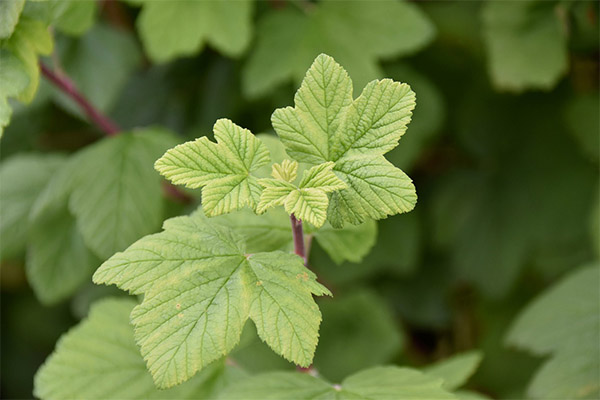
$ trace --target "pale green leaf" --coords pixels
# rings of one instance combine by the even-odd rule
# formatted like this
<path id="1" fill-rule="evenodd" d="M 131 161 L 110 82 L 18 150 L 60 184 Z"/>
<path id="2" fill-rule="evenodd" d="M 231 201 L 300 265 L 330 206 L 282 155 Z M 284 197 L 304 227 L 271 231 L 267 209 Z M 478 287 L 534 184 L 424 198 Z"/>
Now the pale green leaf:
<path id="1" fill-rule="evenodd" d="M 254 97 L 266 94 L 276 86 L 293 79 L 298 82 L 302 80 L 306 70 L 317 55 L 323 52 L 332 55 L 347 68 L 359 88 L 383 75 L 378 62 L 379 58 L 393 58 L 415 52 L 425 46 L 433 39 L 434 27 L 417 6 L 408 2 L 395 1 L 377 2 L 357 1 L 353 2 L 324 1 L 310 4 L 309 11 L 305 13 L 290 7 L 269 12 L 260 20 L 257 30 L 257 43 L 243 72 L 243 86 L 247 96 Z"/>
<path id="2" fill-rule="evenodd" d="M 175 388 L 167 390 L 160 390 L 156 388 L 134 341 L 133 328 L 129 322 L 129 314 L 136 303 L 132 300 L 111 298 L 102 300 L 92 306 L 89 316 L 61 338 L 55 350 L 38 371 L 35 377 L 34 388 L 34 395 L 43 400 L 56 400 L 81 398 L 103 400 L 108 398 L 125 400 L 144 399 L 183 399 L 212 398 L 231 374 L 231 368 L 227 368 L 221 363 L 216 363 L 188 382 Z"/>
<path id="3" fill-rule="evenodd" d="M 368 254 L 375 244 L 378 230 L 376 221 L 368 220 L 364 223 L 359 225 L 348 225 L 341 229 L 335 229 L 329 224 L 324 225 L 313 234 L 319 245 L 323 248 L 335 263 L 340 264 L 346 260 L 355 263 L 362 261 L 364 257 Z"/>
<path id="4" fill-rule="evenodd" d="M 332 162 L 328 162 L 315 166 L 304 172 L 301 180 L 299 184 L 299 188 L 307 188 L 318 189 L 326 193 L 332 192 L 346 188 L 346 184 L 337 177 L 333 171 L 334 163 Z"/>
<path id="5" fill-rule="evenodd" d="M 53 16 L 51 24 L 64 33 L 71 35 L 81 35 L 90 29 L 93 25 L 96 17 L 97 9 L 97 3 L 94 1 L 67 1 L 53 0 L 49 2 L 53 8 Z"/>
<path id="6" fill-rule="evenodd" d="M 137 27 L 143 44 L 149 56 L 156 62 L 166 62 L 180 56 L 189 56 L 199 52 L 207 43 L 227 56 L 234 57 L 240 56 L 249 44 L 252 30 L 251 21 L 253 6 L 253 2 L 249 0 L 244 0 L 232 2 L 223 0 L 211 1 L 186 1 L 177 0 L 168 2 L 152 1 L 142 1 L 143 7 L 137 22 Z"/>
<path id="7" fill-rule="evenodd" d="M 598 302 L 598 283 L 600 279 L 600 268 L 597 263 L 575 271 L 532 302 L 519 316 L 511 328 L 507 337 L 507 343 L 523 348 L 540 355 L 552 354 L 551 358 L 538 370 L 529 387 L 529 394 L 535 398 L 596 398 L 600 392 L 600 360 L 597 355 L 600 338 L 600 302 Z"/>
<path id="8" fill-rule="evenodd" d="M 154 162 L 162 153 L 176 142 L 173 136 L 163 130 L 147 129 L 129 133 L 123 133 L 113 138 L 108 138 L 88 147 L 79 154 L 79 160 L 74 166 L 76 182 L 73 186 L 69 201 L 69 207 L 77 219 L 78 225 L 87 245 L 102 258 L 107 258 L 114 253 L 124 249 L 137 239 L 158 229 L 163 218 L 162 211 L 163 206 L 161 178 L 152 168 Z"/>
<path id="9" fill-rule="evenodd" d="M 284 206 L 287 213 L 291 215 L 295 215 L 299 220 L 308 222 L 317 227 L 322 226 L 327 217 L 327 209 L 329 201 L 327 194 L 323 191 L 316 189 L 309 188 L 307 189 L 298 189 L 291 192 L 285 200 Z"/>
<path id="10" fill-rule="evenodd" d="M 296 179 L 297 175 L 298 167 L 298 163 L 295 161 L 293 161 L 286 159 L 281 162 L 282 163 L 277 163 L 273 164 L 272 169 L 272 177 L 278 180 L 282 180 L 288 182 L 292 182 Z"/>
<path id="11" fill-rule="evenodd" d="M 335 161 L 334 172 L 348 187 L 332 194 L 329 204 L 329 221 L 335 227 L 341 227 L 347 221 L 358 225 L 368 218 L 377 219 L 412 210 L 416 202 L 416 194 L 411 179 L 384 158 L 383 154 L 396 147 L 410 120 L 415 103 L 415 96 L 407 85 L 389 80 L 375 81 L 369 84 L 358 98 L 352 102 L 350 80 L 342 67 L 330 57 L 323 54 L 315 59 L 295 97 L 295 106 L 276 110 L 272 117 L 273 125 L 290 155 L 298 160 L 312 164 L 319 164 L 325 161 Z"/>
<path id="12" fill-rule="evenodd" d="M 31 209 L 39 194 L 43 191 L 54 172 L 61 166 L 64 160 L 60 156 L 27 154 L 10 158 L 0 164 L 0 259 L 4 260 L 8 258 L 17 256 L 25 250 L 28 228 L 28 220 Z"/>
<path id="13" fill-rule="evenodd" d="M 443 387 L 449 390 L 453 391 L 464 385 L 467 381 L 475 372 L 481 362 L 483 357 L 481 352 L 477 351 L 468 352 L 457 354 L 428 366 L 423 371 L 430 376 L 440 378 L 444 380 Z"/>
<path id="14" fill-rule="evenodd" d="M 219 399 L 236 399 L 311 400 L 408 400 L 456 399 L 453 395 L 441 388 L 441 380 L 429 377 L 416 370 L 389 366 L 390 367 L 376 367 L 362 371 L 348 377 L 338 385 L 332 385 L 318 378 L 305 374 L 294 372 L 276 372 L 262 374 L 247 378 L 233 385 L 222 393 Z"/>
<path id="15" fill-rule="evenodd" d="M 265 145 L 249 131 L 238 126 L 229 120 L 221 119 L 214 124 L 214 132 L 217 143 L 211 142 L 208 138 L 204 137 L 180 145 L 166 152 L 155 164 L 155 169 L 175 184 L 182 184 L 190 188 L 203 188 L 203 207 L 207 215 L 213 216 L 222 214 L 248 206 L 255 209 L 260 197 L 261 188 L 256 177 L 252 173 L 269 162 L 269 152 Z"/>
<path id="16" fill-rule="evenodd" d="M 259 335 L 269 346 L 289 360 L 304 366 L 310 365 L 316 347 L 321 316 L 311 294 L 329 294 L 328 290 L 316 282 L 314 274 L 304 267 L 302 258 L 285 252 L 246 254 L 243 241 L 229 229 L 210 222 L 200 210 L 190 217 L 180 217 L 164 222 L 164 232 L 148 236 L 135 243 L 123 253 L 118 253 L 102 265 L 94 275 L 94 283 L 114 284 L 133 293 L 145 293 L 144 300 L 132 313 L 136 340 L 158 387 L 165 388 L 183 382 L 210 363 L 231 351 L 238 342 L 247 318 L 254 319 Z"/>
<path id="17" fill-rule="evenodd" d="M 551 89 L 566 72 L 568 68 L 567 39 L 566 28 L 563 24 L 557 11 L 558 4 L 553 2 L 541 2 L 530 0 L 503 2 L 494 1 L 485 3 L 483 10 L 483 31 L 487 54 L 490 74 L 493 82 L 497 88 L 514 91 L 521 91 L 529 89 Z"/>
<path id="18" fill-rule="evenodd" d="M 19 19 L 22 10 L 26 0 L 4 0 L 0 2 L 0 39 L 5 39 L 11 36 Z"/>
<path id="19" fill-rule="evenodd" d="M 284 180 L 272 179 L 266 179 L 264 178 L 257 181 L 264 188 L 260 196 L 260 199 L 256 211 L 261 214 L 271 207 L 284 205 L 290 193 L 297 191 L 297 188 L 292 184 Z"/>

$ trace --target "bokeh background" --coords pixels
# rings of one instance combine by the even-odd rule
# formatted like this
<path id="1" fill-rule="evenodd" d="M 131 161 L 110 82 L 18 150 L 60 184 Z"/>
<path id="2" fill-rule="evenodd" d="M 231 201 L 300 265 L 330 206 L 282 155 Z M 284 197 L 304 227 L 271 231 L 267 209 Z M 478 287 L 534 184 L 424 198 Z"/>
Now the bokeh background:
<path id="1" fill-rule="evenodd" d="M 331 55 L 350 72 L 356 93 L 371 79 L 387 77 L 410 84 L 417 96 L 417 106 L 407 132 L 388 158 L 414 179 L 420 199 L 414 211 L 378 222 L 378 243 L 362 262 L 336 264 L 316 243 L 311 250 L 310 265 L 337 296 L 332 300 L 320 300 L 324 318 L 315 366 L 333 381 L 367 366 L 385 363 L 422 366 L 455 353 L 478 348 L 484 359 L 469 386 L 493 398 L 523 398 L 530 380 L 545 359 L 508 345 L 505 336 L 516 317 L 530 301 L 571 272 L 598 259 L 599 157 L 599 7 L 596 1 L 320 1 L 290 0 L 254 1 L 129 1 L 80 2 L 74 15 L 86 26 L 72 33 L 64 20 L 52 28 L 55 50 L 41 61 L 68 74 L 88 100 L 125 130 L 154 125 L 170 129 L 183 141 L 210 134 L 215 119 L 226 117 L 256 133 L 272 133 L 269 117 L 275 108 L 292 104 L 293 94 L 310 63 L 321 51 Z M 1 266 L 1 398 L 31 398 L 34 373 L 53 348 L 57 339 L 86 314 L 90 303 L 103 296 L 124 294 L 92 284 L 89 276 L 72 294 L 52 304 L 42 304 L 27 282 L 25 243 L 12 252 L 3 251 Z M 27 153 L 73 153 L 102 138 L 102 131 L 88 122 L 71 100 L 42 78 L 34 100 L 29 105 L 11 101 L 13 115 L 0 144 L 2 165 Z M 234 359 L 255 371 L 292 367 L 267 349 L 249 331 Z M 190 212 L 195 206 L 172 202 L 165 217 Z M 12 232 L 3 230 L 4 242 Z M 9 183 L 0 181 L 5 192 Z"/>

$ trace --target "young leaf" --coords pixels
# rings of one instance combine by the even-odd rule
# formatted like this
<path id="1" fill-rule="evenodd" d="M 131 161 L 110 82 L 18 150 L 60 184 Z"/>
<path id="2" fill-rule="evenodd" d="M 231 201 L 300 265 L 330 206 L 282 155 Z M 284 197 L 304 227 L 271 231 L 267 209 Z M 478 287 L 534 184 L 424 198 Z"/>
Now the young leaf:
<path id="1" fill-rule="evenodd" d="M 567 37 L 565 29 L 556 9 L 557 3 L 541 3 L 530 0 L 514 2 L 487 2 L 483 7 L 483 31 L 489 60 L 488 65 L 493 82 L 498 88 L 507 90 L 518 91 L 529 89 L 552 89 L 568 69 Z"/>
<path id="2" fill-rule="evenodd" d="M 1 90 L 0 95 L 0 138 L 1 138 L 5 127 L 8 125 L 12 113 L 12 109 L 8 101 L 9 97 L 16 97 L 29 85 L 29 78 L 26 72 L 23 64 L 16 56 L 4 49 L 0 49 L 0 65 L 3 65 L 0 69 L 0 86 Z"/>
<path id="3" fill-rule="evenodd" d="M 214 133 L 217 143 L 212 142 L 206 137 L 182 144 L 166 152 L 155 164 L 155 169 L 175 184 L 182 184 L 190 188 L 197 188 L 202 187 L 202 202 L 205 213 L 210 216 L 214 216 L 227 213 L 249 205 L 254 210 L 259 200 L 261 188 L 256 177 L 252 173 L 269 162 L 269 152 L 265 145 L 249 131 L 240 127 L 227 119 L 219 119 L 214 126 Z"/>
<path id="4" fill-rule="evenodd" d="M 276 86 L 292 80 L 300 82 L 309 66 L 316 56 L 323 52 L 330 54 L 347 67 L 359 87 L 383 75 L 378 62 L 379 58 L 395 58 L 415 52 L 430 43 L 433 38 L 435 28 L 419 8 L 409 2 L 367 2 L 359 1 L 353 2 L 324 1 L 310 4 L 310 11 L 305 13 L 291 7 L 272 11 L 259 21 L 256 47 L 250 56 L 243 73 L 242 80 L 244 90 L 249 97 L 256 97 L 266 94 Z"/>
<path id="5" fill-rule="evenodd" d="M 339 179 L 332 171 L 334 162 L 328 162 L 315 166 L 304 172 L 298 188 L 287 180 L 292 176 L 296 176 L 298 163 L 290 163 L 274 164 L 272 175 L 275 179 L 264 178 L 258 181 L 264 188 L 256 211 L 261 213 L 273 206 L 284 205 L 287 213 L 295 216 L 301 220 L 306 221 L 318 228 L 322 226 L 326 219 L 329 200 L 327 194 L 331 192 L 345 188 L 346 184 Z"/>
<path id="6" fill-rule="evenodd" d="M 221 363 L 216 363 L 185 384 L 169 390 L 158 390 L 154 385 L 134 340 L 132 327 L 129 322 L 129 314 L 136 303 L 130 299 L 102 299 L 93 305 L 87 318 L 61 338 L 55 350 L 38 371 L 35 376 L 34 387 L 34 395 L 43 400 L 84 398 L 93 399 L 192 399 L 214 397 L 216 388 L 232 373 Z"/>
<path id="7" fill-rule="evenodd" d="M 63 163 L 63 158 L 55 155 L 39 155 L 29 154 L 9 158 L 0 165 L 0 238 L 0 259 L 4 260 L 11 257 L 17 256 L 25 250 L 28 226 L 27 222 L 30 211 L 39 194 L 43 191 L 52 175 Z"/>
<path id="8" fill-rule="evenodd" d="M 574 272 L 530 304 L 519 316 L 508 333 L 507 343 L 529 350 L 535 354 L 543 355 L 552 354 L 551 358 L 538 370 L 529 387 L 528 392 L 531 397 L 543 399 L 550 398 L 594 398 L 600 394 L 600 385 L 598 378 L 600 371 L 600 360 L 597 356 L 598 346 L 600 339 L 600 304 L 598 300 L 598 284 L 600 277 L 600 266 L 596 263 Z"/>
<path id="9" fill-rule="evenodd" d="M 144 293 L 144 301 L 134 309 L 131 316 L 135 329 L 135 337 L 157 386 L 163 389 L 183 382 L 210 363 L 231 351 L 238 342 L 243 326 L 249 317 L 255 322 L 260 337 L 272 348 L 287 359 L 303 366 L 310 365 L 316 347 L 321 314 L 311 295 L 330 294 L 328 290 L 316 282 L 316 276 L 304 267 L 302 259 L 295 255 L 282 252 L 247 254 L 242 240 L 230 230 L 212 223 L 199 211 L 191 216 L 174 218 L 165 222 L 164 232 L 148 236 L 135 243 L 122 253 L 118 253 L 103 264 L 94 275 L 94 283 L 114 284 L 135 294 Z"/>
<path id="10" fill-rule="evenodd" d="M 344 379 L 340 385 L 332 385 L 311 375 L 294 372 L 273 372 L 253 376 L 239 382 L 226 389 L 218 399 L 276 400 L 299 400 L 322 399 L 351 400 L 366 399 L 389 400 L 406 400 L 457 399 L 453 395 L 441 388 L 442 381 L 425 375 L 418 371 L 409 368 L 390 367 L 377 367 L 361 371 Z"/>
<path id="11" fill-rule="evenodd" d="M 295 97 L 295 106 L 276 110 L 272 116 L 272 122 L 288 153 L 297 160 L 311 164 L 319 164 L 329 161 L 335 162 L 334 172 L 348 187 L 330 195 L 328 221 L 336 228 L 342 227 L 346 221 L 357 225 L 368 219 L 381 219 L 394 214 L 410 211 L 416 203 L 416 191 L 409 177 L 385 159 L 384 154 L 395 147 L 405 131 L 415 104 L 415 95 L 407 85 L 389 80 L 374 81 L 367 85 L 360 96 L 352 101 L 352 83 L 345 70 L 329 56 L 322 54 L 315 59 Z"/>
<path id="12" fill-rule="evenodd" d="M 88 147 L 78 155 L 78 162 L 73 166 L 76 182 L 73 186 L 69 201 L 69 208 L 77 218 L 78 225 L 87 245 L 102 258 L 107 258 L 116 252 L 124 249 L 137 239 L 156 230 L 161 225 L 163 204 L 161 178 L 152 168 L 154 160 L 175 143 L 175 138 L 164 130 L 148 129 L 130 133 L 123 133 L 113 138 L 108 138 Z"/>
<path id="13" fill-rule="evenodd" d="M 137 27 L 143 44 L 150 58 L 157 62 L 164 62 L 169 61 L 179 56 L 188 56 L 199 52 L 206 42 L 229 57 L 237 57 L 245 50 L 251 40 L 251 22 L 253 2 L 249 0 L 244 0 L 233 2 L 220 0 L 216 1 L 174 1 L 166 3 L 145 0 L 134 2 L 144 4 L 137 22 Z"/>

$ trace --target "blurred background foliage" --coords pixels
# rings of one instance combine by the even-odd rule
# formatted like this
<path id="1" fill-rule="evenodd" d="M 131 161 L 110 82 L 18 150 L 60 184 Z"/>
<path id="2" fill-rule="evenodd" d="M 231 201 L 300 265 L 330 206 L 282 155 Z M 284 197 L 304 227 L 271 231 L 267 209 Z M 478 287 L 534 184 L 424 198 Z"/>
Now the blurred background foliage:
<path id="1" fill-rule="evenodd" d="M 493 398 L 565 396 L 595 398 L 599 389 L 581 376 L 584 370 L 593 384 L 599 356 L 596 328 L 572 323 L 567 317 L 545 326 L 544 313 L 572 315 L 569 301 L 584 300 L 599 304 L 597 265 L 599 254 L 599 7 L 596 1 L 308 1 L 304 0 L 238 1 L 165 1 L 14 2 L 22 11 L 13 33 L 8 31 L 12 15 L 2 8 L 0 95 L 0 120 L 4 126 L 0 170 L 2 398 L 31 398 L 34 372 L 52 350 L 58 337 L 85 315 L 91 302 L 119 291 L 92 285 L 89 276 L 104 258 L 74 237 L 74 216 L 67 210 L 28 229 L 29 213 L 37 197 L 69 155 L 103 138 L 69 97 L 41 78 L 37 89 L 37 54 L 45 54 L 41 61 L 71 78 L 88 100 L 125 130 L 154 126 L 177 133 L 179 142 L 209 135 L 215 119 L 226 117 L 256 133 L 271 133 L 270 116 L 274 108 L 291 105 L 295 90 L 311 62 L 321 51 L 329 54 L 348 70 L 358 91 L 371 79 L 387 77 L 410 84 L 417 95 L 417 106 L 406 134 L 388 158 L 413 178 L 420 197 L 415 211 L 378 222 L 377 243 L 363 261 L 338 263 L 314 242 L 309 263 L 336 298 L 319 300 L 324 316 L 315 365 L 324 376 L 335 381 L 368 366 L 392 362 L 420 367 L 462 351 L 478 349 L 484 359 L 468 386 Z M 294 367 L 265 348 L 249 325 L 233 358 L 253 371 Z M 159 219 L 192 211 L 196 206 L 167 199 Z M 65 275 L 44 276 L 34 271 L 52 262 L 67 264 Z M 557 329 L 567 332 L 541 349 L 532 338 Z M 28 80 L 7 76 L 8 65 L 22 60 Z M 28 27 L 33 23 L 50 27 L 51 38 Z M 583 347 L 566 343 L 572 338 L 591 337 Z M 57 225 L 66 225 L 60 238 L 50 238 Z M 107 159 L 101 157 L 92 166 L 100 169 Z M 597 306 L 587 310 L 597 322 Z M 146 192 L 158 196 L 155 185 Z M 67 250 L 55 250 L 68 241 Z"/>

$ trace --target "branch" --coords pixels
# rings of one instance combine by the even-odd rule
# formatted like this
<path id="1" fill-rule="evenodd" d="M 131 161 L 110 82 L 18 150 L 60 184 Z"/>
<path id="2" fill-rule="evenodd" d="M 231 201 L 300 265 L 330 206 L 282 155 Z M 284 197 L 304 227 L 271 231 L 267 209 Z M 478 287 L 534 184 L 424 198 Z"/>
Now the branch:
<path id="1" fill-rule="evenodd" d="M 119 133 L 120 129 L 114 122 L 104 115 L 91 104 L 77 89 L 72 81 L 68 77 L 63 74 L 56 73 L 49 68 L 44 64 L 40 62 L 40 67 L 42 74 L 63 92 L 76 102 L 78 106 L 82 109 L 92 122 L 100 128 L 103 132 L 109 136 L 113 136 Z"/>

